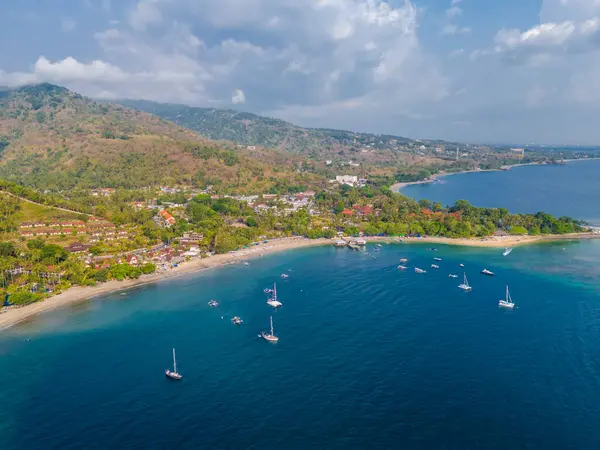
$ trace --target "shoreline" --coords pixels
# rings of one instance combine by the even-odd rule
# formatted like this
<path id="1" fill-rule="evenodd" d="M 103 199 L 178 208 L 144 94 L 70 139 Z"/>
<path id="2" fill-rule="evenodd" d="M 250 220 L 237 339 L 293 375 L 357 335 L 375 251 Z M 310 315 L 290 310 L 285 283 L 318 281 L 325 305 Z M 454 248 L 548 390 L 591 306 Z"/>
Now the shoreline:
<path id="1" fill-rule="evenodd" d="M 550 164 L 535 162 L 530 163 L 514 164 L 515 165 L 506 166 L 508 169 L 493 169 L 471 170 L 466 170 L 433 175 L 430 179 L 411 182 L 401 182 L 393 184 L 390 188 L 393 192 L 400 193 L 406 186 L 434 183 L 443 178 L 454 175 L 473 173 L 495 172 L 499 172 L 511 170 L 515 168 L 527 166 L 540 166 L 553 165 Z M 580 162 L 598 160 L 599 158 L 586 158 L 584 159 L 571 159 L 563 160 L 563 162 Z"/>
<path id="2" fill-rule="evenodd" d="M 63 292 L 39 302 L 24 306 L 0 311 L 0 331 L 11 327 L 25 321 L 30 320 L 41 314 L 63 308 L 80 302 L 150 284 L 179 277 L 184 275 L 224 266 L 244 261 L 248 259 L 288 250 L 326 245 L 332 245 L 335 239 L 321 238 L 317 239 L 299 238 L 282 238 L 271 240 L 266 244 L 261 244 L 238 252 L 212 256 L 208 258 L 189 261 L 176 268 L 131 280 L 118 281 L 114 280 L 92 287 L 74 286 Z M 483 238 L 453 238 L 439 237 L 403 238 L 383 236 L 379 237 L 365 237 L 366 242 L 399 242 L 401 238 L 403 244 L 421 244 L 428 243 L 485 248 L 501 248 L 546 242 L 553 242 L 565 240 L 600 239 L 600 234 L 586 233 L 577 233 L 562 235 L 522 236 L 493 237 Z"/>

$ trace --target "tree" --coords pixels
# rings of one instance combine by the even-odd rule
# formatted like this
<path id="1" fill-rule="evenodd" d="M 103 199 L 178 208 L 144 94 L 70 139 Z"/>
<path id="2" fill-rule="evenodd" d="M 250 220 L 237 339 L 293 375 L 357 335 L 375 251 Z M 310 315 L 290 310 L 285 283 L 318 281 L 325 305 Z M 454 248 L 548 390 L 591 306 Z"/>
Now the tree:
<path id="1" fill-rule="evenodd" d="M 432 175 L 430 171 L 426 169 L 422 169 L 419 173 L 418 176 L 420 180 L 422 180 L 429 179 Z"/>
<path id="2" fill-rule="evenodd" d="M 524 235 L 528 234 L 528 233 L 527 229 L 522 226 L 516 225 L 517 226 L 512 226 L 509 231 L 511 235 Z"/>
<path id="3" fill-rule="evenodd" d="M 336 214 L 340 214 L 345 208 L 344 202 L 340 200 L 334 208 L 334 213 Z"/>

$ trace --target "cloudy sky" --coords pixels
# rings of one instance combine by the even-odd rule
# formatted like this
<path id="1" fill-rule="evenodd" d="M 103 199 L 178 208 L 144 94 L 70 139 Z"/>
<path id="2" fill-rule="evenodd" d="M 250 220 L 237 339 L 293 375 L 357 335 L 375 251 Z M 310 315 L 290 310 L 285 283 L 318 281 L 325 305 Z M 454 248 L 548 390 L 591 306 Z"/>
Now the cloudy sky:
<path id="1" fill-rule="evenodd" d="M 52 0 L 3 0 L 0 9 L 0 85 L 14 86 L 43 81 L 61 84 L 88 96 L 103 98 L 136 98 L 202 106 L 229 107 L 282 118 L 301 125 L 475 142 L 600 144 L 600 0 Z"/>

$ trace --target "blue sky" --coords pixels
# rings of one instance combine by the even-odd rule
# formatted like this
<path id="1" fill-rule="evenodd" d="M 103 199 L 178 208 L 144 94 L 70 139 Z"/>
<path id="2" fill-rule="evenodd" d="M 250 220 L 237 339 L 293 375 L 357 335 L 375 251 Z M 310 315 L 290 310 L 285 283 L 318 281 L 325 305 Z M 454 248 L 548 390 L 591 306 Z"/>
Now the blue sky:
<path id="1" fill-rule="evenodd" d="M 12 86 L 45 81 L 63 85 L 89 96 L 100 98 L 137 98 L 202 106 L 229 107 L 282 118 L 301 125 L 395 134 L 416 138 L 432 138 L 476 142 L 600 144 L 600 41 L 600 0 L 144 0 L 5 0 L 0 8 L 4 23 L 0 30 L 0 84 Z"/>

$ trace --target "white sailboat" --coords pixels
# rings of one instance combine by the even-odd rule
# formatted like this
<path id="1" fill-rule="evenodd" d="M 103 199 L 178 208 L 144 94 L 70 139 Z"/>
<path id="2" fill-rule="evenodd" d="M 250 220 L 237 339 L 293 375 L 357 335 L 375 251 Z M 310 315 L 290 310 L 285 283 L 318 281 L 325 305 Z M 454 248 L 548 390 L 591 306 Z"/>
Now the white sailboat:
<path id="1" fill-rule="evenodd" d="M 278 342 L 278 337 L 274 335 L 272 316 L 270 318 L 270 334 L 267 333 L 263 331 L 261 333 L 262 337 L 267 341 L 272 342 Z"/>
<path id="2" fill-rule="evenodd" d="M 466 273 L 464 273 L 464 279 L 463 283 L 458 286 L 461 289 L 465 291 L 471 291 L 472 289 L 472 288 L 468 283 L 467 276 L 466 278 Z"/>
<path id="3" fill-rule="evenodd" d="M 166 369 L 165 371 L 165 375 L 169 378 L 175 380 L 180 380 L 182 379 L 182 375 L 177 372 L 176 361 L 175 353 L 175 349 L 173 347 L 173 371 L 169 370 L 171 369 Z"/>
<path id="4" fill-rule="evenodd" d="M 515 306 L 510 295 L 508 285 L 506 287 L 506 296 L 505 300 L 500 300 L 498 303 L 499 307 L 501 307 L 509 309 L 514 309 Z"/>
<path id="5" fill-rule="evenodd" d="M 272 291 L 272 295 L 267 302 L 267 304 L 275 308 L 282 306 L 282 303 L 277 299 L 276 284 L 277 283 L 274 283 L 274 287 Z"/>

